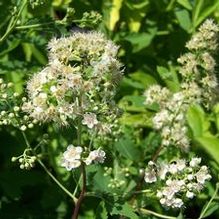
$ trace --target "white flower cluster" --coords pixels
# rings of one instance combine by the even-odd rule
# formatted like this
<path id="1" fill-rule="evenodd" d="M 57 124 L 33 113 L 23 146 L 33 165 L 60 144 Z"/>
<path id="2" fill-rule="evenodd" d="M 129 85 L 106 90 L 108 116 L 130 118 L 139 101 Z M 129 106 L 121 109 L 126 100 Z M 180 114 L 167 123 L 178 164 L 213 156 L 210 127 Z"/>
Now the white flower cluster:
<path id="1" fill-rule="evenodd" d="M 154 103 L 158 103 L 161 106 L 163 106 L 168 99 L 171 94 L 169 90 L 167 88 L 163 87 L 162 87 L 159 85 L 154 85 L 150 86 L 145 92 L 144 95 L 146 99 L 145 100 L 145 104 L 150 105 Z"/>
<path id="2" fill-rule="evenodd" d="M 69 171 L 76 168 L 80 166 L 83 161 L 86 165 L 89 165 L 93 163 L 103 163 L 105 159 L 105 152 L 99 148 L 96 150 L 91 151 L 88 156 L 85 156 L 83 152 L 83 148 L 79 146 L 76 147 L 72 145 L 70 145 L 66 148 L 68 149 L 63 153 L 62 163 L 61 161 L 61 166 L 66 168 Z"/>
<path id="3" fill-rule="evenodd" d="M 145 104 L 152 104 L 154 101 L 160 105 L 160 109 L 156 114 L 152 120 L 154 128 L 160 131 L 162 139 L 162 145 L 165 146 L 173 145 L 187 151 L 189 147 L 189 140 L 187 136 L 186 112 L 191 104 L 204 104 L 207 108 L 214 98 L 214 94 L 213 90 L 216 88 L 217 84 L 215 73 L 215 62 L 212 55 L 217 47 L 217 36 L 219 29 L 213 22 L 212 20 L 208 20 L 199 28 L 199 32 L 193 36 L 191 40 L 187 43 L 187 47 L 191 51 L 177 59 L 181 65 L 179 72 L 182 77 L 181 90 L 178 92 L 173 94 L 166 88 L 162 88 L 158 85 L 154 85 L 145 91 Z M 198 43 L 196 47 L 192 45 Z"/>
<path id="4" fill-rule="evenodd" d="M 14 84 L 10 82 L 9 83 L 5 83 L 3 79 L 0 78 L 0 126 L 3 125 L 11 125 L 23 131 L 24 131 L 29 128 L 33 128 L 37 121 L 28 116 L 23 113 L 20 106 L 21 106 L 22 102 L 26 101 L 26 97 L 20 98 L 20 95 L 16 92 L 14 92 L 13 88 Z"/>
<path id="5" fill-rule="evenodd" d="M 118 47 L 114 45 L 112 41 L 108 40 L 100 33 L 95 32 L 83 33 L 77 32 L 68 37 L 64 37 L 59 39 L 52 39 L 49 43 L 48 47 L 49 51 L 49 64 L 42 71 L 34 75 L 29 81 L 27 85 L 28 99 L 23 105 L 22 109 L 26 112 L 33 118 L 42 123 L 47 122 L 55 122 L 61 125 L 68 125 L 70 120 L 74 120 L 79 117 L 82 121 L 82 124 L 90 128 L 97 127 L 98 124 L 101 129 L 101 124 L 107 116 L 116 117 L 117 109 L 114 104 L 113 99 L 116 87 L 122 76 L 121 65 L 116 58 Z M 99 124 L 99 119 L 102 120 Z"/>
<path id="6" fill-rule="evenodd" d="M 179 72 L 182 76 L 183 81 L 189 84 L 192 83 L 196 83 L 196 86 L 199 88 L 203 103 L 208 107 L 214 99 L 214 93 L 218 83 L 216 77 L 215 73 L 215 69 L 216 63 L 213 57 L 214 53 L 217 51 L 218 45 L 218 39 L 219 27 L 215 24 L 214 24 L 213 20 L 208 19 L 199 28 L 197 33 L 193 35 L 191 39 L 186 45 L 189 50 L 189 52 L 181 56 L 178 61 L 181 65 Z"/>
<path id="7" fill-rule="evenodd" d="M 200 166 L 201 158 L 194 157 L 188 163 L 184 160 L 180 159 L 168 164 L 166 163 L 155 164 L 154 162 L 150 161 L 146 169 L 144 178 L 146 183 L 153 183 L 158 182 L 162 187 L 157 190 L 156 195 L 159 199 L 161 204 L 167 207 L 172 208 L 181 208 L 184 204 L 185 199 L 191 199 L 194 197 L 203 189 L 206 182 L 211 179 L 211 175 L 209 173 L 207 166 Z"/>
<path id="8" fill-rule="evenodd" d="M 188 106 L 188 100 L 184 94 L 182 93 L 184 92 L 179 92 L 172 95 L 172 98 L 165 102 L 159 112 L 158 111 L 152 120 L 154 128 L 157 130 L 160 130 L 160 132 L 162 139 L 162 145 L 165 146 L 173 145 L 180 148 L 184 150 L 187 150 L 189 146 L 189 141 L 187 135 L 187 129 L 185 115 L 185 111 L 187 110 Z"/>

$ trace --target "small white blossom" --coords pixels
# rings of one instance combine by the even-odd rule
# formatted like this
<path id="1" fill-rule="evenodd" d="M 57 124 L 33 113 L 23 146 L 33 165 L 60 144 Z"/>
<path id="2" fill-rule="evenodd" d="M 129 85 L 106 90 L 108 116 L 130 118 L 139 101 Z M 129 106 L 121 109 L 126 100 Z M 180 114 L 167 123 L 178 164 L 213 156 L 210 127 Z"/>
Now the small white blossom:
<path id="1" fill-rule="evenodd" d="M 87 125 L 87 127 L 91 129 L 96 125 L 98 124 L 98 121 L 96 117 L 96 114 L 92 113 L 86 113 L 83 117 L 82 123 L 83 125 Z"/>
<path id="2" fill-rule="evenodd" d="M 78 146 L 76 147 L 72 145 L 70 145 L 66 148 L 68 149 L 63 153 L 63 158 L 61 164 L 61 166 L 65 167 L 68 171 L 69 171 L 80 166 L 81 164 L 81 154 L 83 151 L 82 147 Z"/>
<path id="3" fill-rule="evenodd" d="M 190 199 L 192 199 L 194 197 L 194 193 L 189 191 L 186 192 L 186 197 Z"/>
<path id="4" fill-rule="evenodd" d="M 146 169 L 145 172 L 144 179 L 146 183 L 152 183 L 157 181 L 156 173 L 154 169 Z"/>
<path id="5" fill-rule="evenodd" d="M 194 157 L 194 159 L 193 157 L 189 164 L 191 167 L 195 167 L 199 165 L 201 162 L 201 158 Z"/>
<path id="6" fill-rule="evenodd" d="M 103 163 L 106 157 L 105 156 L 105 152 L 99 148 L 98 149 L 90 152 L 89 155 L 85 160 L 86 165 L 90 165 L 92 162 L 99 163 Z"/>

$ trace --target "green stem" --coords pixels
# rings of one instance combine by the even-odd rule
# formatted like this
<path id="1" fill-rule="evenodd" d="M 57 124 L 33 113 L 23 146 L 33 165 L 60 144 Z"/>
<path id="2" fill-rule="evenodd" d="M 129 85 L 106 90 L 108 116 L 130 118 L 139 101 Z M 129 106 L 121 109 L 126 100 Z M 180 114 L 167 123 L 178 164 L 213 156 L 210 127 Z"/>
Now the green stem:
<path id="1" fill-rule="evenodd" d="M 141 208 L 139 209 L 141 213 L 146 214 L 157 216 L 157 217 L 167 219 L 175 219 L 178 217 L 174 217 L 166 215 L 160 214 L 156 212 L 146 209 Z"/>
<path id="2" fill-rule="evenodd" d="M 217 195 L 219 188 L 219 182 L 218 184 L 217 182 L 215 191 L 208 203 L 204 209 L 201 213 L 198 219 L 204 218 L 203 217 L 204 215 L 208 209 L 210 205 Z"/>
<path id="3" fill-rule="evenodd" d="M 53 180 L 65 193 L 73 199 L 74 203 L 78 202 L 77 201 L 77 198 L 67 189 L 59 182 L 56 178 L 47 168 L 37 156 L 36 155 L 38 163 L 40 164 L 45 171 Z M 26 136 L 25 132 L 22 131 L 22 134 L 26 144 L 29 149 L 31 149 L 31 147 L 29 142 Z M 31 151 L 35 154 L 34 150 Z"/>
<path id="4" fill-rule="evenodd" d="M 1 44 L 13 30 L 14 29 L 19 18 L 27 3 L 27 0 L 24 0 L 22 5 L 21 6 L 21 7 L 17 15 L 16 16 L 16 17 L 13 16 L 9 25 L 6 32 L 5 33 L 1 38 L 0 41 Z"/>
<path id="5" fill-rule="evenodd" d="M 24 29 L 37 28 L 48 25 L 53 24 L 55 23 L 53 22 L 47 22 L 49 23 L 44 23 L 40 24 L 39 22 L 39 24 L 25 25 L 15 27 L 15 29 L 20 30 Z"/>
<path id="6" fill-rule="evenodd" d="M 40 159 L 37 159 L 38 162 L 42 167 L 45 171 L 53 180 L 65 193 L 73 199 L 74 203 L 78 202 L 77 201 L 77 198 L 68 190 L 55 178 L 47 168 L 41 161 Z"/>

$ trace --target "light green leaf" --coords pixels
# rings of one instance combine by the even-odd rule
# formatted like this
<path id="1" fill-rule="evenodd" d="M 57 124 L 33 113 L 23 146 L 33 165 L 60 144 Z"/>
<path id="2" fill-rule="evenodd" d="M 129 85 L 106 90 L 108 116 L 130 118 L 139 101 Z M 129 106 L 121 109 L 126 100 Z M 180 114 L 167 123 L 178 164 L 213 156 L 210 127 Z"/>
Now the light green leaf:
<path id="1" fill-rule="evenodd" d="M 202 7 L 204 3 L 204 0 L 196 0 L 195 3 L 195 7 L 194 7 L 192 19 L 193 23 L 193 27 L 196 27 L 197 25 L 197 21 Z"/>
<path id="2" fill-rule="evenodd" d="M 204 137 L 200 137 L 196 138 L 197 142 L 201 143 L 200 144 L 209 155 L 211 155 L 214 160 L 219 164 L 219 139 L 214 136 L 202 136 Z"/>
<path id="3" fill-rule="evenodd" d="M 177 18 L 179 22 L 179 24 L 185 31 L 190 32 L 192 27 L 192 25 L 189 13 L 187 10 L 179 10 L 181 11 L 176 11 L 175 13 Z"/>
<path id="4" fill-rule="evenodd" d="M 149 74 L 144 72 L 140 70 L 140 71 L 135 72 L 129 75 L 131 78 L 141 83 L 142 85 L 143 83 L 144 89 L 145 89 L 152 85 L 153 84 L 157 84 L 157 82 L 155 78 Z"/>
<path id="5" fill-rule="evenodd" d="M 184 7 L 189 10 L 192 10 L 192 6 L 189 0 L 177 0 L 178 3 Z"/>
<path id="6" fill-rule="evenodd" d="M 157 66 L 157 71 L 159 74 L 161 78 L 165 83 L 170 90 L 173 91 L 178 91 L 179 88 L 179 84 L 178 79 L 175 72 L 174 73 L 173 69 L 170 70 L 162 66 Z"/>
<path id="7" fill-rule="evenodd" d="M 219 6 L 219 1 L 217 0 L 215 2 L 209 6 L 205 8 L 204 9 L 201 13 L 196 22 L 195 25 L 196 26 L 200 25 L 205 19 L 215 11 L 216 11 L 216 10 Z"/>
<path id="8" fill-rule="evenodd" d="M 206 120 L 204 111 L 203 111 L 201 107 L 197 105 L 193 105 L 188 109 L 187 116 L 187 120 L 189 125 L 193 132 L 194 137 L 198 137 L 203 135 L 205 131 L 206 133 L 209 127 L 209 122 Z"/>
<path id="9" fill-rule="evenodd" d="M 152 122 L 150 118 L 150 116 L 145 113 L 133 114 L 128 113 L 124 113 L 122 117 L 121 116 L 120 121 L 123 125 L 127 125 L 135 127 L 152 127 Z"/>

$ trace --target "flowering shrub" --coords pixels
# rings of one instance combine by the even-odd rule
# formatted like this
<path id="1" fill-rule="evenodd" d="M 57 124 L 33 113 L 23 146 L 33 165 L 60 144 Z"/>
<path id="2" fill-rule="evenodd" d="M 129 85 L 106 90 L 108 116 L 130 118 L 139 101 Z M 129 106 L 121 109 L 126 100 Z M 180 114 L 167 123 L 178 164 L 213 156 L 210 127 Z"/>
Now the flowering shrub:
<path id="1" fill-rule="evenodd" d="M 4 144 L 2 173 L 0 173 L 0 192 L 3 196 L 0 200 L 0 218 L 94 218 L 99 219 L 120 218 L 195 218 L 218 217 L 218 197 L 219 141 L 217 64 L 219 29 L 217 15 L 214 19 L 208 18 L 218 7 L 217 1 L 211 5 L 202 1 L 172 1 L 168 4 L 165 0 L 153 1 L 131 2 L 113 1 L 110 8 L 107 2 L 100 1 L 105 9 L 101 11 L 99 3 L 64 1 L 25 1 L 2 3 L 11 14 L 2 24 L 3 28 L 0 32 L 0 68 L 2 76 L 0 80 L 0 135 Z M 165 19 L 153 18 L 154 11 Z M 165 10 L 158 10 L 157 3 L 164 6 Z M 104 15 L 91 10 L 95 8 Z M 12 205 L 13 213 L 9 210 Z"/>

